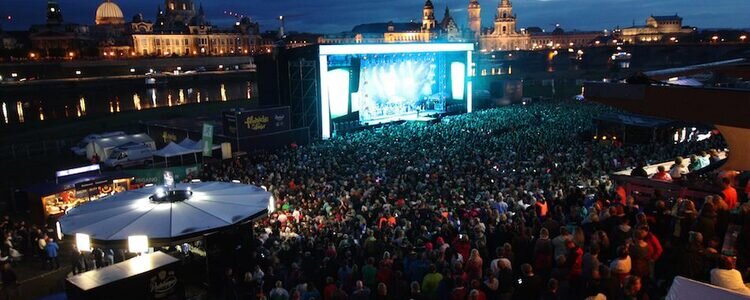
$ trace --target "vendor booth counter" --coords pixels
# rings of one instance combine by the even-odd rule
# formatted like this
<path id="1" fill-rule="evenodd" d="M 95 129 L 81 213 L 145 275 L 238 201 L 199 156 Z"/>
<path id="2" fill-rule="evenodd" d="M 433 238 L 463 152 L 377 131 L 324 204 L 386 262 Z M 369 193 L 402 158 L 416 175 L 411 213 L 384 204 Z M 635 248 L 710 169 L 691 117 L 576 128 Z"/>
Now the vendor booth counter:
<path id="1" fill-rule="evenodd" d="M 32 220 L 36 223 L 43 223 L 50 217 L 56 217 L 61 215 L 72 208 L 91 201 L 95 201 L 104 197 L 131 189 L 131 182 L 135 179 L 131 174 L 122 172 L 107 172 L 103 173 L 92 172 L 88 173 L 62 177 L 55 181 L 36 184 L 21 190 L 19 203 L 22 209 L 30 210 Z"/>
<path id="2" fill-rule="evenodd" d="M 180 260 L 162 252 L 155 252 L 150 254 L 146 254 L 106 267 L 82 273 L 66 279 L 66 292 L 68 299 L 75 300 L 114 299 L 184 299 L 184 288 L 180 279 L 179 264 Z"/>

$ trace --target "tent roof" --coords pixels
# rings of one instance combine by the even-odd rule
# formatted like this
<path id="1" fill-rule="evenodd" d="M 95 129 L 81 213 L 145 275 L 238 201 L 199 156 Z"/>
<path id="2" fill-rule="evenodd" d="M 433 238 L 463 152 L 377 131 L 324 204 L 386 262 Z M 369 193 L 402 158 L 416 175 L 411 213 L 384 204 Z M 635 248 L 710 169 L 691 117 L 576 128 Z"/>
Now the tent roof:
<path id="1" fill-rule="evenodd" d="M 60 220 L 61 230 L 67 235 L 78 233 L 88 234 L 92 240 L 102 243 L 122 241 L 133 235 L 145 235 L 157 244 L 161 243 L 166 244 L 200 234 L 210 232 L 260 216 L 267 212 L 271 198 L 271 194 L 256 186 L 222 182 L 202 182 L 204 183 L 177 184 L 174 190 L 191 190 L 193 194 L 188 200 L 173 202 L 154 202 L 149 198 L 164 187 L 153 186 L 119 193 L 105 198 L 99 201 L 90 202 L 70 210 Z"/>
<path id="2" fill-rule="evenodd" d="M 94 141 L 98 145 L 103 148 L 111 147 L 115 147 L 129 143 L 139 143 L 154 142 L 147 134 L 143 133 L 139 133 L 140 134 L 118 136 L 105 138 Z"/>
<path id="3" fill-rule="evenodd" d="M 188 137 L 185 138 L 185 139 L 178 143 L 178 145 L 188 149 L 196 147 L 196 145 L 200 145 L 198 142 L 193 140 Z"/>
<path id="4" fill-rule="evenodd" d="M 166 157 L 171 157 L 194 153 L 200 151 L 193 148 L 186 148 L 177 144 L 170 142 L 167 146 L 153 153 L 155 156 Z"/>

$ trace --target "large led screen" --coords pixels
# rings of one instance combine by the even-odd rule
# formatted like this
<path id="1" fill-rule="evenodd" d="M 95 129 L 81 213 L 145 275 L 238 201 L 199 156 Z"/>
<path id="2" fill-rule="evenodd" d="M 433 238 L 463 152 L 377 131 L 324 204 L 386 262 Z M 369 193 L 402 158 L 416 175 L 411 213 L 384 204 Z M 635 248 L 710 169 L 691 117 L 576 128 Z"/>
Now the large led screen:
<path id="1" fill-rule="evenodd" d="M 464 107 L 470 112 L 471 86 L 469 73 L 471 66 L 471 44 L 402 44 L 398 45 L 382 44 L 372 45 L 329 45 L 321 46 L 320 58 L 321 72 L 321 106 L 323 133 L 323 138 L 330 137 L 331 127 L 343 122 L 350 124 L 355 121 L 364 126 L 403 120 L 413 120 L 432 117 L 446 113 L 452 107 Z"/>

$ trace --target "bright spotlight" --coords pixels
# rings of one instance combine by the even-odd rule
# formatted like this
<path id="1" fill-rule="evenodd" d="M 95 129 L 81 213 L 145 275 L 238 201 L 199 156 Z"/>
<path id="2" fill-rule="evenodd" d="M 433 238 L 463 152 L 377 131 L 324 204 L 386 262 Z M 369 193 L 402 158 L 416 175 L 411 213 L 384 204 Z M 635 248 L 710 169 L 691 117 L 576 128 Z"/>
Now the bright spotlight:
<path id="1" fill-rule="evenodd" d="M 79 251 L 91 251 L 91 247 L 90 236 L 86 234 L 78 233 L 76 233 L 76 246 Z"/>
<path id="2" fill-rule="evenodd" d="M 157 198 L 161 198 L 165 196 L 166 195 L 165 192 L 164 188 L 160 187 L 156 189 L 156 196 Z"/>
<path id="3" fill-rule="evenodd" d="M 58 241 L 63 239 L 63 234 L 61 230 L 61 226 L 59 222 L 56 222 L 56 233 Z"/>
<path id="4" fill-rule="evenodd" d="M 143 253 L 148 252 L 149 245 L 148 241 L 148 237 L 145 235 L 137 235 L 135 236 L 129 236 L 128 239 L 128 251 L 132 253 Z"/>

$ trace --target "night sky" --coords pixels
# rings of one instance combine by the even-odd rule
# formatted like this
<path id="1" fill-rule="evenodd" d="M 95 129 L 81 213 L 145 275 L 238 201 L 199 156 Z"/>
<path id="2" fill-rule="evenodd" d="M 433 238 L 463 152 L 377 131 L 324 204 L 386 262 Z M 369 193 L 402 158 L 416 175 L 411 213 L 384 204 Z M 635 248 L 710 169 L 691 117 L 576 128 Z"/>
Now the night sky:
<path id="1" fill-rule="evenodd" d="M 684 24 L 701 28 L 750 28 L 750 18 L 747 14 L 750 9 L 750 1 L 746 0 L 533 0 L 514 0 L 514 9 L 519 19 L 518 28 L 534 26 L 550 29 L 558 22 L 564 29 L 598 30 L 620 26 L 642 25 L 648 15 L 667 15 L 677 13 L 684 18 Z M 354 25 L 371 22 L 405 22 L 411 20 L 419 21 L 424 0 L 204 0 L 203 4 L 210 21 L 217 26 L 228 27 L 236 20 L 232 17 L 224 15 L 224 11 L 233 11 L 250 16 L 261 24 L 261 31 L 275 29 L 279 24 L 274 20 L 280 15 L 287 16 L 287 30 L 327 33 L 332 33 L 350 30 Z M 31 24 L 44 23 L 46 0 L 0 0 L 0 13 L 3 17 L 2 25 L 5 30 L 26 30 Z M 59 0 L 66 22 L 93 24 L 96 7 L 103 1 L 97 0 Z M 128 22 L 135 13 L 143 13 L 147 20 L 155 20 L 156 6 L 165 2 L 158 0 L 114 0 L 122 9 Z M 466 7 L 469 0 L 434 0 L 437 18 L 441 19 L 447 4 L 460 27 L 466 27 Z M 490 26 L 499 0 L 478 0 L 482 6 L 483 27 Z M 12 21 L 8 21 L 7 15 L 13 15 Z"/>

